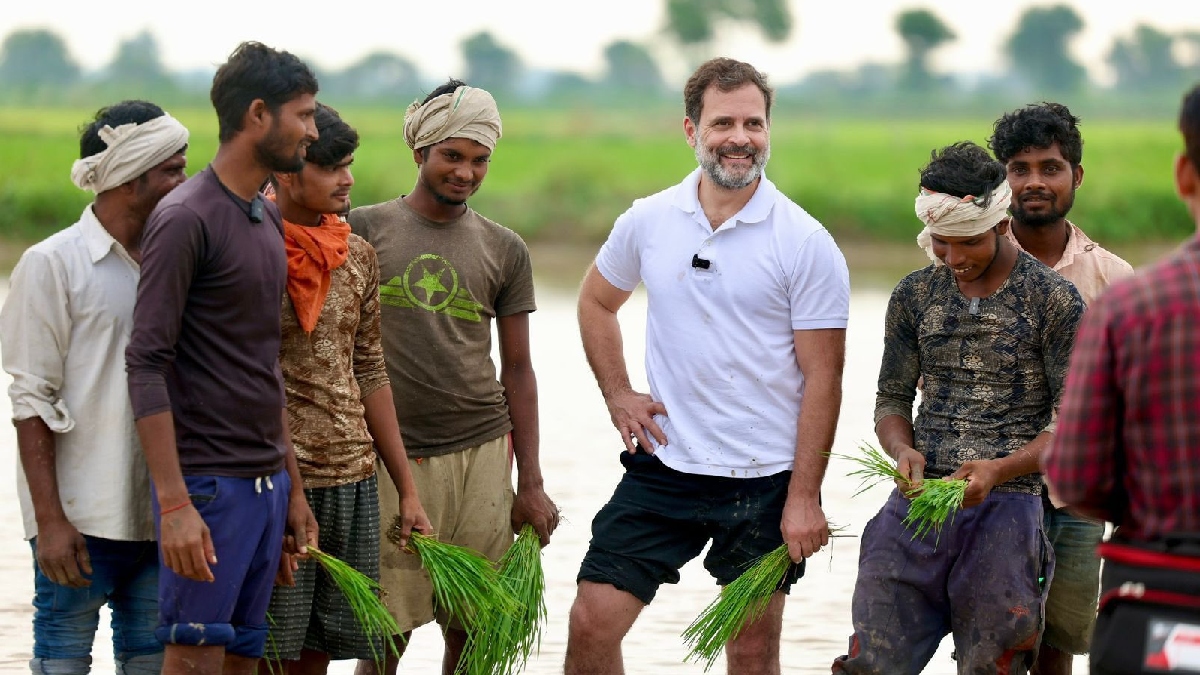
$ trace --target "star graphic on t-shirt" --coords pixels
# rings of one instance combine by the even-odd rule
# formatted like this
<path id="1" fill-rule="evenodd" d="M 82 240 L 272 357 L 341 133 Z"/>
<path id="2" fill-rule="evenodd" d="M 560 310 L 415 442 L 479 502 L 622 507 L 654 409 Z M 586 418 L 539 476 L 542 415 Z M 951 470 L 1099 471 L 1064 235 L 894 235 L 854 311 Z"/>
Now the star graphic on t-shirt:
<path id="1" fill-rule="evenodd" d="M 426 269 L 422 269 L 422 279 L 412 285 L 424 290 L 426 294 L 426 302 L 432 302 L 432 298 L 435 293 L 444 293 L 449 291 L 440 281 L 440 273 L 435 274 Z"/>

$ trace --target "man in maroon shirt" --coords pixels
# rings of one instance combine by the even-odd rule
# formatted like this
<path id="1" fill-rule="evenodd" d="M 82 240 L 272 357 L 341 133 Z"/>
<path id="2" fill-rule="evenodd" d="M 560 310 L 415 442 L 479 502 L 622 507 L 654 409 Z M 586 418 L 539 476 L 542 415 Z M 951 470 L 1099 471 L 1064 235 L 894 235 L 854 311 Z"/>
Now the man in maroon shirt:
<path id="1" fill-rule="evenodd" d="M 316 543 L 316 524 L 305 498 L 288 434 L 283 383 L 278 359 L 281 345 L 280 311 L 287 275 L 281 216 L 274 204 L 265 201 L 259 191 L 271 172 L 302 169 L 307 144 L 318 138 L 314 120 L 317 81 L 309 68 L 293 55 L 253 42 L 241 44 L 215 74 L 210 95 L 219 120 L 219 148 L 211 164 L 158 203 L 144 232 L 142 271 L 126 363 L 133 412 L 154 487 L 154 510 L 162 563 L 159 580 L 159 626 L 155 635 L 166 645 L 162 673 L 252 674 L 267 637 L 266 613 L 283 543 L 294 553 Z"/>
<path id="2" fill-rule="evenodd" d="M 1112 541 L 1163 554 L 1172 550 L 1171 543 L 1200 540 L 1200 235 L 1187 241 L 1176 253 L 1131 278 L 1116 282 L 1089 307 L 1081 324 L 1067 378 L 1054 445 L 1043 459 L 1043 468 L 1053 495 L 1081 514 L 1104 520 L 1115 525 Z M 1136 586 L 1148 594 L 1152 582 L 1124 575 L 1134 569 L 1110 557 L 1103 574 L 1101 609 L 1092 642 L 1092 673 L 1144 672 L 1098 666 L 1097 648 L 1108 648 L 1113 641 L 1136 640 L 1137 644 L 1122 650 L 1148 669 L 1158 648 L 1150 644 L 1155 622 L 1143 620 L 1140 632 L 1129 625 L 1114 633 L 1113 613 L 1105 612 L 1104 590 Z M 1175 161 L 1176 189 L 1200 228 L 1200 89 L 1198 85 L 1184 97 L 1178 123 L 1187 148 Z M 1188 619 L 1172 624 L 1166 635 L 1200 636 L 1200 610 L 1194 609 L 1174 615 Z M 1180 593 L 1193 582 L 1200 592 L 1200 580 L 1195 572 L 1176 577 L 1170 591 Z M 1160 569 L 1174 556 L 1151 553 L 1138 559 Z"/>

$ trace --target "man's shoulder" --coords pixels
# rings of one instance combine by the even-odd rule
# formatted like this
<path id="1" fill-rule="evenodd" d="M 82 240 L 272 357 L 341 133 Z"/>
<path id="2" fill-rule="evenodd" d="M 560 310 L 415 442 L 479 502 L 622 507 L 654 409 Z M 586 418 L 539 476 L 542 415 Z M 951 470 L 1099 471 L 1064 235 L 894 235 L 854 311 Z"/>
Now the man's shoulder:
<path id="1" fill-rule="evenodd" d="M 1109 273 L 1116 273 L 1120 276 L 1127 276 L 1133 273 L 1133 267 L 1127 261 L 1090 238 L 1085 231 L 1074 223 L 1070 223 L 1077 238 L 1075 246 L 1079 252 L 1075 255 L 1090 256 Z"/>

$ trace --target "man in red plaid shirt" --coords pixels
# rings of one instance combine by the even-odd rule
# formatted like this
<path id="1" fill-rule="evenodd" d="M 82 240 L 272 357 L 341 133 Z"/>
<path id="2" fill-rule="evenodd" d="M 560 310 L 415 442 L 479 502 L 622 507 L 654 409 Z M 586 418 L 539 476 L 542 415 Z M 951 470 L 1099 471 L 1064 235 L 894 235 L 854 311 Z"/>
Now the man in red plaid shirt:
<path id="1" fill-rule="evenodd" d="M 1055 443 L 1043 458 L 1043 469 L 1053 495 L 1082 515 L 1099 518 L 1116 525 L 1113 540 L 1156 547 L 1183 534 L 1200 536 L 1200 238 L 1192 237 L 1171 256 L 1129 278 L 1116 282 L 1089 307 L 1079 329 L 1062 400 Z M 1176 189 L 1200 228 L 1200 89 L 1198 85 L 1184 97 L 1178 123 L 1187 148 L 1175 161 Z M 1094 669 L 1104 616 L 1103 608 L 1093 641 L 1093 673 L 1119 671 Z M 1200 612 L 1194 612 L 1195 630 L 1200 636 Z M 1110 565 L 1106 566 L 1104 588 L 1110 588 Z"/>

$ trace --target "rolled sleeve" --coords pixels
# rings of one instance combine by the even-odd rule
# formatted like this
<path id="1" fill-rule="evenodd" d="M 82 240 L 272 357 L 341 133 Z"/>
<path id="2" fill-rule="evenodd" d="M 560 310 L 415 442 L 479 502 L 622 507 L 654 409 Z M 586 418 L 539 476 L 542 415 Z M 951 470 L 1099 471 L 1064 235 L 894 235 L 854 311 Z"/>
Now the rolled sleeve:
<path id="1" fill-rule="evenodd" d="M 0 342 L 3 346 L 3 368 L 14 378 L 9 390 L 14 421 L 40 417 L 52 431 L 62 433 L 73 430 L 75 422 L 60 394 L 64 376 L 66 355 L 70 340 L 71 328 L 65 271 L 52 257 L 31 249 L 24 254 L 13 272 L 7 299 L 0 313 Z"/>

